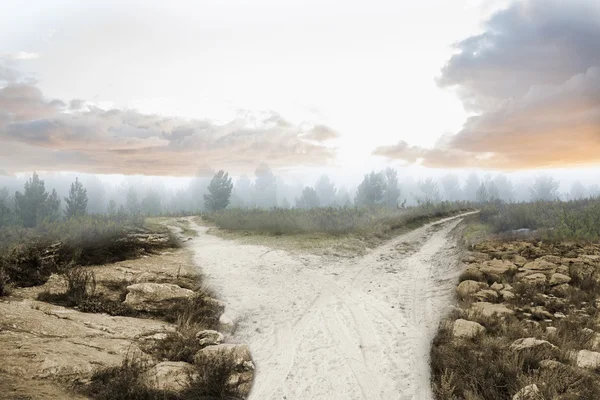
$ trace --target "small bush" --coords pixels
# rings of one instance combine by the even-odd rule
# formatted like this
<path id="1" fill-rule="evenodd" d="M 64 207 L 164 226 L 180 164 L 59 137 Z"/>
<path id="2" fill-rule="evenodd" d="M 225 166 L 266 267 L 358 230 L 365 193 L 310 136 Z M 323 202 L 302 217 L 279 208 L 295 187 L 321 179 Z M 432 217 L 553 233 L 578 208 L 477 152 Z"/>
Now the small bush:
<path id="1" fill-rule="evenodd" d="M 231 353 L 225 352 L 219 352 L 206 355 L 201 353 L 195 358 L 194 375 L 189 386 L 182 394 L 182 398 L 187 399 L 241 399 L 245 395 L 241 391 L 239 385 L 232 385 L 228 382 L 231 376 L 238 372 L 236 362 Z"/>
<path id="2" fill-rule="evenodd" d="M 128 355 L 119 366 L 102 369 L 96 372 L 92 375 L 89 385 L 82 390 L 91 397 L 98 400 L 113 400 L 117 399 L 128 400 L 174 400 L 178 398 L 172 393 L 162 392 L 148 386 L 147 382 L 144 378 L 144 373 L 149 369 L 149 365 L 139 357 Z"/>
<path id="3" fill-rule="evenodd" d="M 5 296 L 9 294 L 10 292 L 10 279 L 4 268 L 0 267 L 0 296 Z"/>

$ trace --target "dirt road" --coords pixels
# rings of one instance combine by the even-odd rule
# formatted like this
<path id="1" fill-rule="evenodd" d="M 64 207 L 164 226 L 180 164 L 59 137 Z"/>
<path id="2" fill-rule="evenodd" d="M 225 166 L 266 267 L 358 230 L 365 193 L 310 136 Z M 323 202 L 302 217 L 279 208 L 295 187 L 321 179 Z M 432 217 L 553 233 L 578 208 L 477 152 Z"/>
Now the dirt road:
<path id="1" fill-rule="evenodd" d="M 447 311 L 457 273 L 457 250 L 452 233 L 463 217 L 457 216 L 430 224 L 397 238 L 363 257 L 350 260 L 325 259 L 314 255 L 299 255 L 260 246 L 244 245 L 206 234 L 207 228 L 193 224 L 199 235 L 190 242 L 194 249 L 196 262 L 206 276 L 207 284 L 218 292 L 227 303 L 226 313 L 238 324 L 231 340 L 249 343 L 257 368 L 257 373 L 251 398 L 255 400 L 284 399 L 292 400 L 321 399 L 430 399 L 428 356 L 430 343 L 442 315 Z"/>

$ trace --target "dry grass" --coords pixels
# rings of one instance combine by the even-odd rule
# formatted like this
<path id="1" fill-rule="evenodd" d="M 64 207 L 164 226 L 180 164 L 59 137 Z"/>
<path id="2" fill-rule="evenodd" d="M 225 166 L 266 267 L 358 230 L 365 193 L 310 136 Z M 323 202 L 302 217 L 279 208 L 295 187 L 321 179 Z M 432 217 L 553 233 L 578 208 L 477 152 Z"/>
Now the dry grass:
<path id="1" fill-rule="evenodd" d="M 581 271 L 571 270 L 569 274 L 573 277 L 568 291 L 559 297 L 553 295 L 552 288 L 547 285 L 532 285 L 520 283 L 513 274 L 503 275 L 501 281 L 512 285 L 515 298 L 507 302 L 516 311 L 514 315 L 488 317 L 468 311 L 471 301 L 459 302 L 460 309 L 453 312 L 442 324 L 432 344 L 431 353 L 432 386 L 437 400 L 463 399 L 511 399 L 522 387 L 536 383 L 544 399 L 600 399 L 600 371 L 587 370 L 577 367 L 570 352 L 584 349 L 598 351 L 594 346 L 594 330 L 598 330 L 596 320 L 600 313 L 596 306 L 596 301 L 600 295 L 598 281 L 590 268 L 590 275 L 581 276 Z M 543 243 L 537 243 L 527 248 L 523 248 L 520 255 L 532 260 L 546 254 L 571 257 L 597 252 L 600 247 L 595 245 Z M 486 328 L 485 332 L 473 338 L 453 338 L 452 325 L 458 317 L 479 323 Z M 509 350 L 510 345 L 517 339 L 531 337 L 548 341 L 558 348 L 554 349 L 546 346 L 520 351 Z M 502 246 L 497 243 L 482 242 L 473 248 L 499 258 L 502 254 L 493 250 Z M 458 280 L 472 280 L 493 283 L 491 276 L 465 271 Z M 559 312 L 565 314 L 565 318 L 549 317 L 539 311 L 539 306 L 551 314 Z M 555 368 L 543 367 L 540 363 L 544 360 L 554 360 L 560 362 Z M 549 331 L 548 327 L 556 328 L 555 332 Z"/>

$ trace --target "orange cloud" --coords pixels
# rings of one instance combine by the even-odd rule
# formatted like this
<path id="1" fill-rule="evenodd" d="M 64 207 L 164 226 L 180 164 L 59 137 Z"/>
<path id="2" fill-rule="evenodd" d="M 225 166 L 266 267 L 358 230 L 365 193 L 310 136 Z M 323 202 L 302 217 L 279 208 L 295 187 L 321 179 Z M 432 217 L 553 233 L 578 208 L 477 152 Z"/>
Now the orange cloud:
<path id="1" fill-rule="evenodd" d="M 12 173 L 33 170 L 70 170 L 79 172 L 160 175 L 194 175 L 199 167 L 207 165 L 232 171 L 252 171 L 260 162 L 268 162 L 272 168 L 300 165 L 323 164 L 334 156 L 333 151 L 317 143 L 331 137 L 333 130 L 321 125 L 308 129 L 291 124 L 274 112 L 257 119 L 249 113 L 226 124 L 217 124 L 208 120 L 187 120 L 142 114 L 131 110 L 106 110 L 86 105 L 80 99 L 68 105 L 60 101 L 47 101 L 37 87 L 28 84 L 10 83 L 0 90 L 0 157 L 6 164 L 1 167 Z"/>
<path id="2" fill-rule="evenodd" d="M 472 167 L 509 170 L 514 169 L 600 164 L 600 4 L 587 1 L 525 0 L 497 13 L 486 23 L 486 30 L 457 44 L 458 53 L 451 58 L 443 69 L 439 82 L 440 86 L 456 88 L 466 108 L 475 111 L 477 115 L 468 119 L 460 132 L 443 140 L 432 149 L 414 147 L 402 142 L 397 145 L 377 148 L 373 154 L 413 162 L 418 161 L 429 167 Z"/>

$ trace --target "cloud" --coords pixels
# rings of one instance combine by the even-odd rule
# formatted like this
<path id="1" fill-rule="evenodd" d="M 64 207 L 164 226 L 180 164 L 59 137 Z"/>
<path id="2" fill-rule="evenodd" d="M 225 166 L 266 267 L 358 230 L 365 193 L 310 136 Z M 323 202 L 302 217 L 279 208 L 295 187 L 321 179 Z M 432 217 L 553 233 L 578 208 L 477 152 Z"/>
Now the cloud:
<path id="1" fill-rule="evenodd" d="M 493 15 L 485 25 L 483 33 L 468 38 L 455 45 L 458 51 L 443 68 L 438 83 L 441 87 L 449 87 L 457 90 L 466 108 L 477 113 L 465 122 L 461 131 L 439 143 L 432 149 L 411 147 L 404 143 L 377 148 L 374 154 L 414 162 L 416 153 L 424 165 L 436 167 L 461 167 L 466 166 L 499 169 L 513 169 L 591 164 L 600 163 L 600 3 L 592 1 L 527 0 L 518 2 Z"/>
<path id="2" fill-rule="evenodd" d="M 339 137 L 339 133 L 327 126 L 322 124 L 316 124 L 310 131 L 303 135 L 304 139 L 318 142 L 322 142 L 335 139 Z"/>
<path id="3" fill-rule="evenodd" d="M 192 175 L 205 166 L 228 169 L 232 172 L 251 171 L 261 162 L 268 162 L 272 168 L 300 165 L 316 165 L 325 163 L 334 156 L 332 150 L 304 138 L 315 133 L 315 128 L 307 130 L 300 125 L 291 124 L 273 111 L 256 114 L 250 112 L 240 113 L 239 117 L 225 124 L 218 124 L 209 120 L 189 120 L 140 113 L 134 110 L 102 109 L 80 100 L 73 100 L 68 104 L 62 101 L 46 99 L 37 87 L 31 84 L 11 83 L 0 89 L 0 158 L 7 163 L 1 167 L 12 173 L 33 170 L 67 170 L 83 172 L 159 175 Z M 322 137 L 334 130 L 320 125 L 316 132 Z"/>

